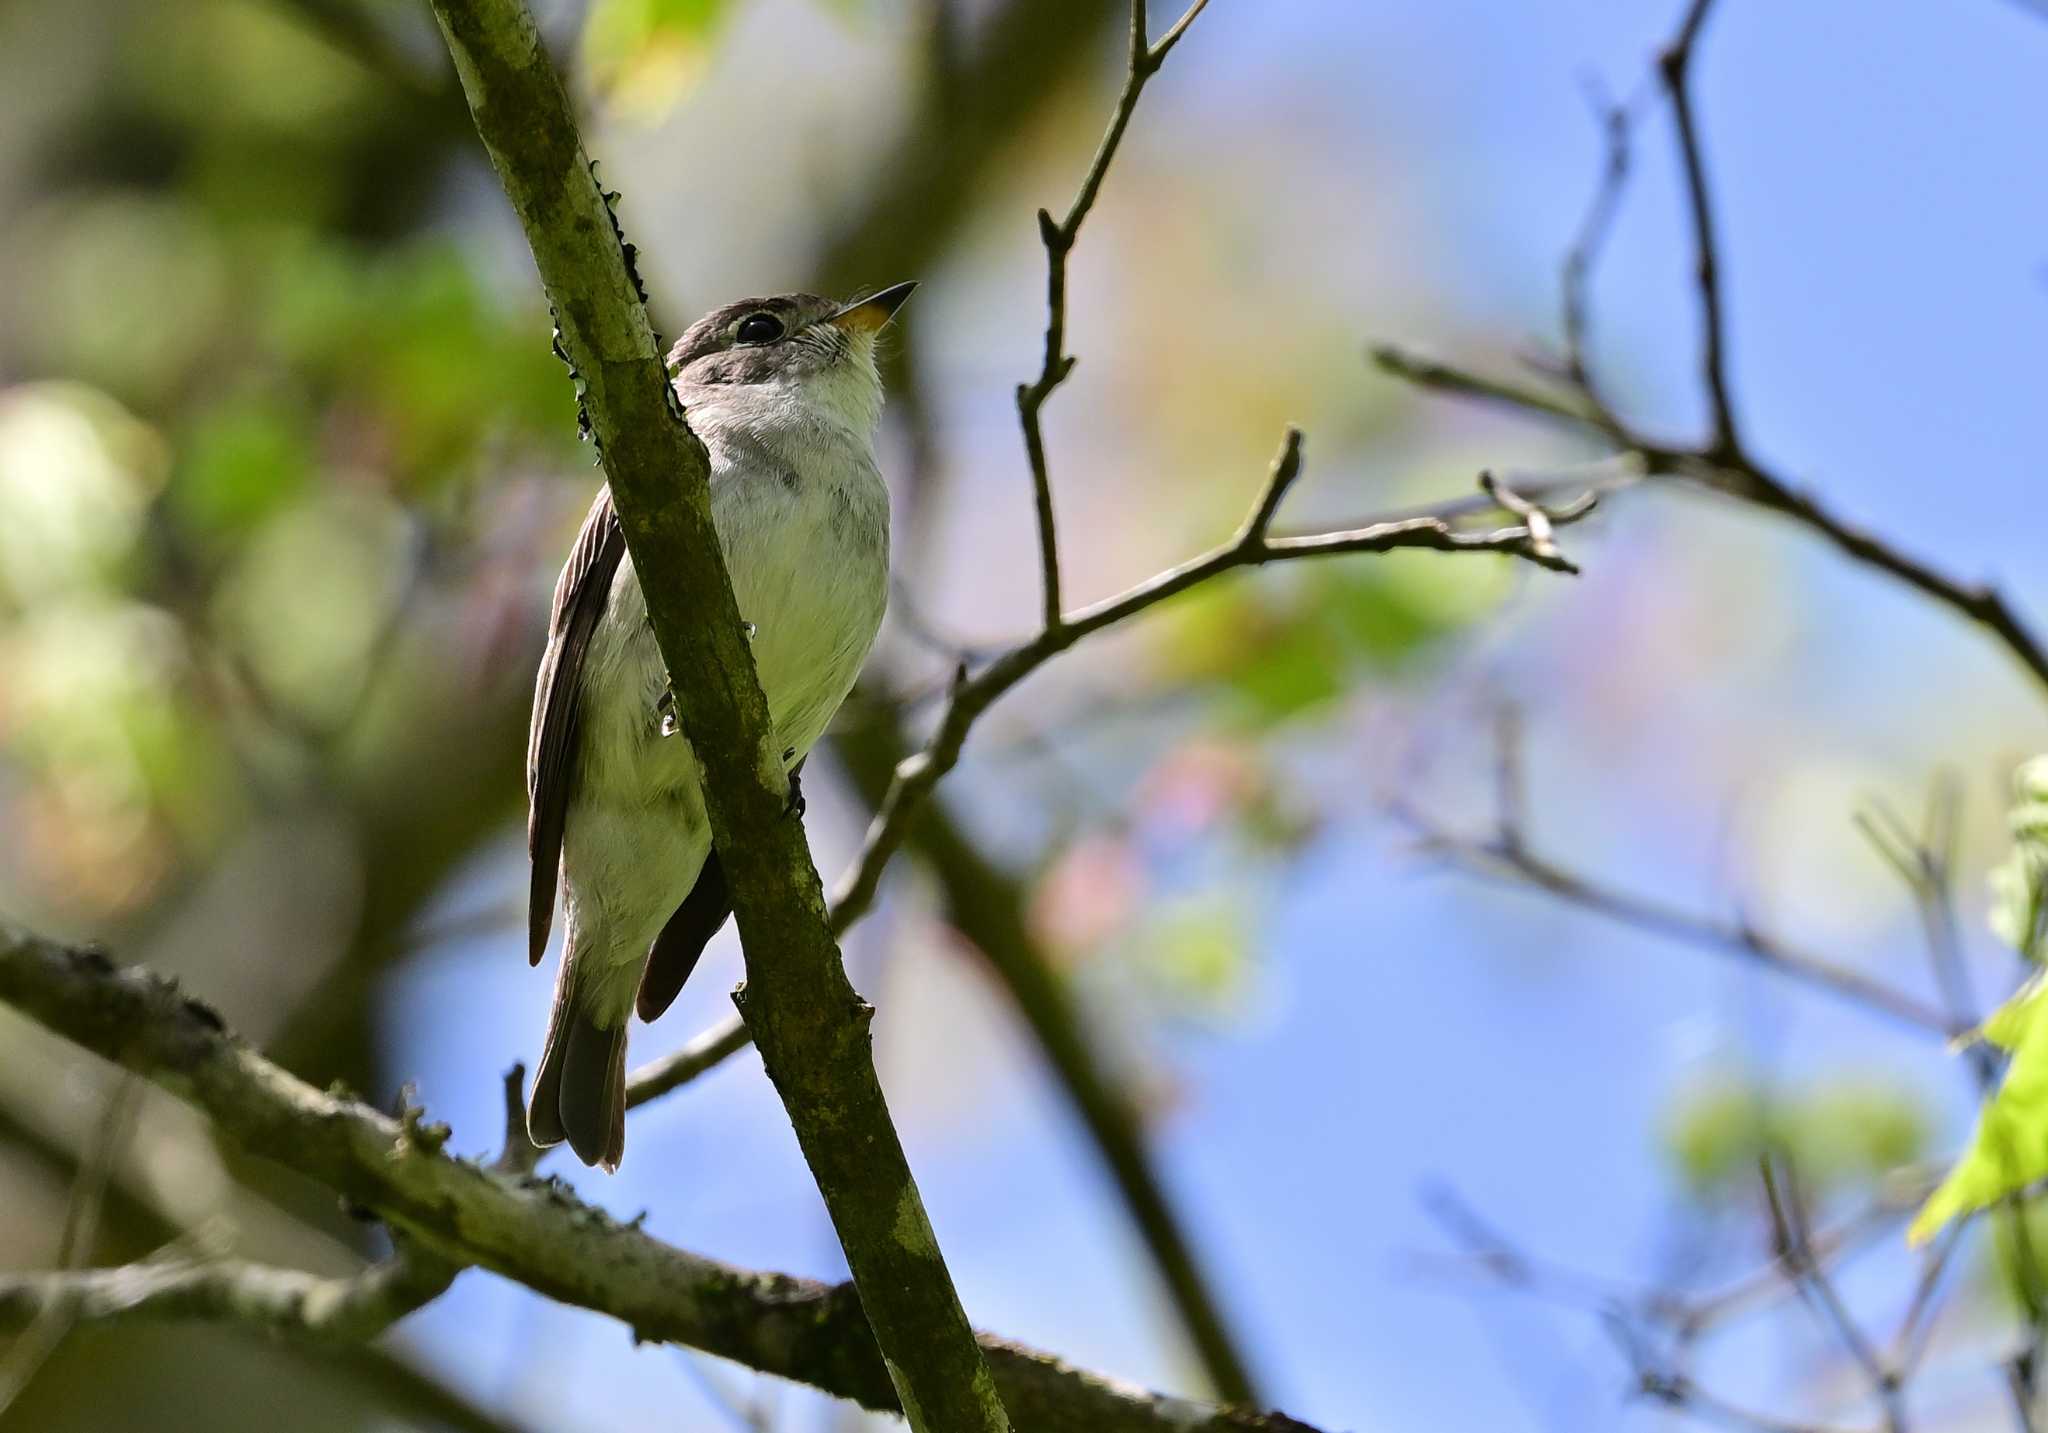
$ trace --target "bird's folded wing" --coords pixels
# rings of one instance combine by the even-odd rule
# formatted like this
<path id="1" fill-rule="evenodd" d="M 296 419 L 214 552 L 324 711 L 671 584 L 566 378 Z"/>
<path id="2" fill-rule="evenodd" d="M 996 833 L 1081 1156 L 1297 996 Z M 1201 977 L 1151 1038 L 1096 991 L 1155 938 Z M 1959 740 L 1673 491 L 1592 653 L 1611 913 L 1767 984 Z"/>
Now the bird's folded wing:
<path id="1" fill-rule="evenodd" d="M 551 928 L 565 820 L 574 778 L 582 671 L 587 652 L 626 547 L 607 486 L 600 489 L 556 585 L 550 618 L 548 644 L 539 668 L 528 746 L 529 848 L 532 864 L 529 906 L 529 959 L 535 965 L 543 956 Z"/>

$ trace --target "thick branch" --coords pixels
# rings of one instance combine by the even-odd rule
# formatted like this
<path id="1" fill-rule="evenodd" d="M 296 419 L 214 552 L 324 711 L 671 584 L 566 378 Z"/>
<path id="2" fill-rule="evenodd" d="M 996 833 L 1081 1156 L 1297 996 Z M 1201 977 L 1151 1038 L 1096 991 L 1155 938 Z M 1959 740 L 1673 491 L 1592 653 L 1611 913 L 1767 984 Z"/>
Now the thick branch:
<path id="1" fill-rule="evenodd" d="M 0 998 L 68 1039 L 121 1064 L 203 1109 L 241 1147 L 312 1178 L 374 1213 L 452 1263 L 480 1264 L 553 1298 L 618 1318 L 643 1339 L 686 1344 L 881 1409 L 897 1408 L 894 1389 L 852 1288 L 741 1269 L 678 1250 L 581 1202 L 554 1181 L 519 1177 L 443 1153 L 447 1131 L 413 1116 L 404 1121 L 297 1081 L 224 1030 L 216 1014 L 161 978 L 0 925 Z M 1132 1389 L 991 1336 L 980 1337 L 997 1385 L 1021 1424 L 1039 1433 L 1225 1433 L 1229 1430 L 1315 1433 L 1280 1415 L 1213 1409 Z"/>
<path id="2" fill-rule="evenodd" d="M 852 989 L 827 926 L 822 889 L 799 823 L 788 818 L 783 767 L 711 518 L 705 452 L 685 423 L 644 308 L 630 254 L 578 139 L 565 94 L 521 0 L 433 0 L 478 128 L 524 230 L 557 317 L 560 347 L 573 370 L 637 571 L 659 579 L 643 581 L 651 624 L 675 684 L 684 733 L 702 760 L 706 804 L 746 954 L 749 979 L 737 999 L 810 1164 L 913 1429 L 1000 1433 L 1009 1423 L 954 1290 L 886 1108 L 870 1055 L 867 1008 Z"/>

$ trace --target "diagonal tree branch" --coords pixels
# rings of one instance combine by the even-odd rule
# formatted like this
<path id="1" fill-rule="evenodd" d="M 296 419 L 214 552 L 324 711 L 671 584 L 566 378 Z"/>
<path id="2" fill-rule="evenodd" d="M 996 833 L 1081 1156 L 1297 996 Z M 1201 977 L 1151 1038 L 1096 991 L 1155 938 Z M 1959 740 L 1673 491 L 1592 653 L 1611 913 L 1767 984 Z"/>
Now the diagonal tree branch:
<path id="1" fill-rule="evenodd" d="M 578 1200 L 561 1185 L 447 1155 L 448 1130 L 411 1111 L 401 1119 L 299 1082 L 226 1031 L 215 1013 L 161 977 L 0 924 L 0 1001 L 197 1106 L 244 1150 L 295 1170 L 376 1214 L 448 1264 L 484 1266 L 551 1297 L 618 1318 L 643 1339 L 684 1344 L 881 1409 L 897 1408 L 895 1389 L 854 1289 L 737 1268 L 679 1250 Z M 1308 1426 L 1276 1414 L 1213 1408 L 1137 1390 L 985 1334 L 978 1339 L 1005 1402 L 1033 1433 L 1316 1433 Z M 227 1315 L 229 1292 L 192 1279 L 154 1284 L 139 1308 L 114 1300 L 117 1314 L 169 1313 L 173 1300 L 191 1300 L 183 1312 Z M 6 1308 L 57 1296 L 101 1308 L 113 1295 L 104 1285 L 8 1285 Z M 257 1307 L 285 1307 L 306 1287 L 264 1271 L 276 1297 Z M 382 1303 L 359 1289 L 356 1306 Z"/>
<path id="2" fill-rule="evenodd" d="M 787 815 L 787 783 L 711 516 L 705 450 L 687 426 L 646 313 L 631 253 L 581 146 L 565 94 L 522 0 L 433 0 L 480 134 L 527 237 L 556 315 L 559 347 L 576 376 L 586 424 L 603 461 L 659 645 L 674 682 L 685 735 L 702 759 L 704 796 L 746 954 L 749 980 L 736 997 L 824 1198 L 899 1398 L 914 1430 L 1003 1433 L 1009 1421 L 948 1274 L 875 1076 L 868 1033 L 871 1011 L 852 989 L 827 924 L 822 889 L 799 823 Z"/>

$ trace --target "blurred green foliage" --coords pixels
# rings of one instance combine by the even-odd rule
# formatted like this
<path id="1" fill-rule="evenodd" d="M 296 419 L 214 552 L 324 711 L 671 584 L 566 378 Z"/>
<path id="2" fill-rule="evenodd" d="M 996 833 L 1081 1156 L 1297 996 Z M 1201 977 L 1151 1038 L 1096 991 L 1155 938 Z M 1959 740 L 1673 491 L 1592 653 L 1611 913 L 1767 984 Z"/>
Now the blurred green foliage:
<path id="1" fill-rule="evenodd" d="M 198 871 L 257 807 L 318 776 L 327 759 L 318 748 L 355 714 L 375 652 L 393 633 L 422 564 L 441 551 L 492 546 L 508 474 L 578 473 L 572 395 L 550 350 L 539 296 L 484 270 L 478 248 L 435 224 L 435 197 L 474 141 L 438 69 L 413 66 L 396 23 L 420 16 L 240 0 L 200 0 L 181 7 L 125 6 L 105 37 L 106 84 L 79 113 L 54 118 L 41 146 L 50 166 L 6 220 L 3 247 L 14 283 L 0 330 L 0 372 L 28 376 L 0 390 L 0 699 L 0 819 L 16 857 L 0 891 L 25 915 L 92 923 L 134 912 Z M 404 623 L 423 671 L 472 670 L 503 631 L 474 608 L 467 623 Z M 416 743 L 401 722 L 377 739 Z"/>
<path id="2" fill-rule="evenodd" d="M 1774 1089 L 1740 1075 L 1709 1080 L 1683 1093 L 1665 1119 L 1663 1141 L 1686 1190 L 1697 1199 L 1716 1202 L 1756 1188 L 1761 1164 L 1767 1157 L 1788 1160 L 1807 1189 L 1822 1194 L 1865 1185 L 1923 1156 L 1930 1133 L 1930 1118 L 1913 1090 L 1868 1076 L 1837 1076 L 1788 1090 Z"/>
<path id="3" fill-rule="evenodd" d="M 1163 680 L 1217 687 L 1229 715 L 1244 729 L 1254 731 L 1322 713 L 1368 678 L 1396 675 L 1425 657 L 1438 643 L 1480 619 L 1498 603 L 1508 587 L 1507 561 L 1465 560 L 1449 564 L 1428 553 L 1393 552 L 1361 562 L 1329 561 L 1199 588 L 1163 615 L 1158 647 Z"/>

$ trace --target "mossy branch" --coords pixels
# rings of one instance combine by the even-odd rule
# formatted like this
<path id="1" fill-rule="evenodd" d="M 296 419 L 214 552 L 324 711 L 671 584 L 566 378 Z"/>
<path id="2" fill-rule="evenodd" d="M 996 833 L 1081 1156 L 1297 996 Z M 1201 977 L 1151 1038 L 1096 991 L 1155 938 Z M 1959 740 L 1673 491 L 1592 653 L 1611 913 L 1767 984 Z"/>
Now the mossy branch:
<path id="1" fill-rule="evenodd" d="M 432 0 L 475 122 L 529 243 L 556 319 L 558 347 L 576 376 L 583 418 L 601 456 L 663 658 L 673 675 L 683 731 L 702 760 L 706 803 L 745 951 L 748 978 L 738 1002 L 822 1193 L 899 1397 L 915 1429 L 999 1433 L 1010 1426 L 945 1266 L 883 1099 L 871 1057 L 868 1008 L 851 988 L 827 920 L 822 886 L 798 821 L 788 819 L 784 770 L 711 518 L 707 458 L 673 394 L 613 207 L 583 150 L 564 90 L 522 0 Z"/>

